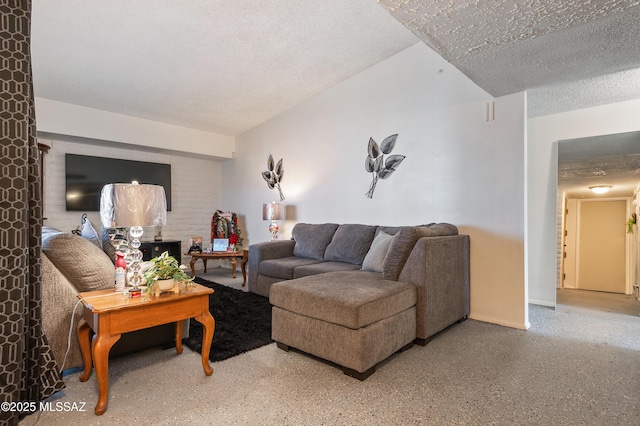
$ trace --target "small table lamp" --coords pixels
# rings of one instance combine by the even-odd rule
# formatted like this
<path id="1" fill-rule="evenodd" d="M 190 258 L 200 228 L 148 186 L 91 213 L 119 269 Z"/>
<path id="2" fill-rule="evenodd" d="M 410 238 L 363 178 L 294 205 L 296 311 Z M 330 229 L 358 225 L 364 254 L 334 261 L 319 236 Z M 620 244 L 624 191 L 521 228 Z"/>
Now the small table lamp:
<path id="1" fill-rule="evenodd" d="M 277 222 L 277 220 L 284 220 L 284 210 L 285 212 L 284 204 L 280 203 L 272 202 L 263 204 L 263 220 L 270 220 L 271 222 L 269 229 L 271 233 L 271 241 L 278 239 L 277 233 L 279 229 Z"/>
<path id="2" fill-rule="evenodd" d="M 129 234 L 132 239 L 129 243 L 133 249 L 130 254 L 131 260 L 131 268 L 133 275 L 130 281 L 134 288 L 129 293 L 132 297 L 140 295 L 139 285 L 141 280 L 139 273 L 142 254 L 139 248 L 141 243 L 140 239 L 143 234 L 143 226 L 160 226 L 166 224 L 166 198 L 164 188 L 158 185 L 140 184 L 134 182 L 130 184 L 109 184 L 104 186 L 101 193 L 100 212 L 102 225 L 106 228 L 130 227 Z"/>

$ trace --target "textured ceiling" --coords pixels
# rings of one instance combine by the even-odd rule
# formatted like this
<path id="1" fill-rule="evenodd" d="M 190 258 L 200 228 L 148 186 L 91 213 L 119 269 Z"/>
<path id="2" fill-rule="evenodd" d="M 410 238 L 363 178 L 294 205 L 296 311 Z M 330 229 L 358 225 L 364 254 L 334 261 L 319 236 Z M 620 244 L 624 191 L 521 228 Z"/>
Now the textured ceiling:
<path id="1" fill-rule="evenodd" d="M 640 82 L 637 72 L 622 72 L 640 67 L 640 0 L 491 0 L 479 1 L 425 0 L 378 0 L 388 11 L 423 41 L 492 95 L 499 96 L 522 91 L 529 91 L 529 116 L 531 117 L 640 97 Z"/>
<path id="2" fill-rule="evenodd" d="M 640 183 L 640 132 L 628 132 L 616 134 L 558 141 L 558 188 L 566 192 L 570 198 L 598 198 L 587 187 L 594 185 L 612 185 L 613 187 L 605 197 L 627 197 L 633 195 L 634 190 Z"/>
<path id="3" fill-rule="evenodd" d="M 34 0 L 32 16 L 32 52 L 35 95 L 39 97 L 229 135 L 236 135 L 420 41 L 372 0 L 324 0 L 320 1 L 274 0 L 259 2 L 252 0 L 138 0 L 134 1 L 116 0 Z"/>
<path id="4" fill-rule="evenodd" d="M 527 90 L 530 117 L 632 99 L 640 97 L 640 0 L 321 0 L 271 0 L 263 3 L 252 0 L 135 0 L 33 0 L 32 47 L 35 94 L 39 97 L 234 136 L 422 40 L 494 97 Z"/>
<path id="5" fill-rule="evenodd" d="M 378 0 L 383 7 L 424 42 L 490 94 L 497 96 L 523 91 L 528 93 L 528 116 L 534 117 L 640 98 L 640 1 L 604 0 L 487 0 L 467 1 L 438 0 Z M 558 150 L 558 188 L 571 197 L 596 198 L 587 186 L 610 183 L 614 187 L 606 196 L 631 196 L 640 181 L 640 136 L 636 132 L 560 142 Z"/>

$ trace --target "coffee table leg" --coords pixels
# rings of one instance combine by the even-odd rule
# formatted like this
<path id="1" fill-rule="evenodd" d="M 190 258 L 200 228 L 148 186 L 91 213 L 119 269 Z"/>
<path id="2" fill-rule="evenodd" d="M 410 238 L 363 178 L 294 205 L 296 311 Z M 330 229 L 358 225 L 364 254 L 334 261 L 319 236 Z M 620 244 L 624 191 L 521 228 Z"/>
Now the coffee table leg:
<path id="1" fill-rule="evenodd" d="M 206 376 L 210 376 L 213 372 L 213 368 L 209 365 L 209 356 L 216 322 L 208 310 L 193 318 L 203 325 L 202 361 L 202 365 Z M 206 300 L 208 302 L 208 296 Z"/>
<path id="2" fill-rule="evenodd" d="M 247 258 L 243 257 L 243 258 L 241 261 L 241 269 L 243 276 L 243 280 L 242 287 L 244 287 L 246 283 L 246 264 L 248 260 Z"/>
<path id="3" fill-rule="evenodd" d="M 190 262 L 190 266 L 192 274 L 192 277 L 195 277 L 195 268 L 194 266 L 197 259 L 196 257 L 192 256 L 192 258 Z"/>
<path id="4" fill-rule="evenodd" d="M 119 340 L 120 335 L 113 335 L 103 332 L 96 335 L 93 347 L 93 356 L 94 360 L 99 393 L 98 402 L 95 407 L 94 411 L 96 415 L 101 415 L 106 411 L 108 403 L 108 358 L 109 352 L 114 343 Z"/>
<path id="5" fill-rule="evenodd" d="M 232 278 L 236 278 L 237 261 L 235 257 L 234 257 L 229 260 L 231 260 L 232 270 Z"/>
<path id="6" fill-rule="evenodd" d="M 92 357 L 91 352 L 90 331 L 90 327 L 87 322 L 83 319 L 81 319 L 78 324 L 77 336 L 78 338 L 80 348 L 84 366 L 84 370 L 79 380 L 82 382 L 88 381 L 92 371 Z"/>
<path id="7" fill-rule="evenodd" d="M 181 354 L 183 352 L 182 341 L 182 332 L 184 324 L 184 320 L 180 320 L 175 323 L 176 330 L 175 331 L 175 336 L 176 350 L 177 354 Z"/>

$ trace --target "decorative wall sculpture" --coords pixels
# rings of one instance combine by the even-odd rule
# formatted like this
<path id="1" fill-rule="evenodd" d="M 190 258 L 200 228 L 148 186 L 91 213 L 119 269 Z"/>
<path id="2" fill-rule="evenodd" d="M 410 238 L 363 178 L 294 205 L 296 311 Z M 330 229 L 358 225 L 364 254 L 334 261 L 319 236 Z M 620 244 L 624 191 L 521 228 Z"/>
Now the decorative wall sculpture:
<path id="1" fill-rule="evenodd" d="M 405 155 L 389 155 L 385 160 L 384 155 L 390 154 L 394 147 L 399 134 L 394 134 L 384 139 L 380 145 L 372 138 L 369 139 L 368 148 L 368 155 L 365 162 L 365 170 L 372 174 L 372 181 L 366 195 L 368 198 L 372 198 L 375 190 L 378 179 L 385 179 L 389 178 L 405 158 Z"/>
<path id="2" fill-rule="evenodd" d="M 283 161 L 281 158 L 278 162 L 274 168 L 274 163 L 272 155 L 270 154 L 267 161 L 267 170 L 262 172 L 262 176 L 267 183 L 268 187 L 271 189 L 277 188 L 280 197 L 280 201 L 283 201 L 285 198 L 282 192 L 280 184 L 282 182 L 284 170 L 283 167 Z"/>

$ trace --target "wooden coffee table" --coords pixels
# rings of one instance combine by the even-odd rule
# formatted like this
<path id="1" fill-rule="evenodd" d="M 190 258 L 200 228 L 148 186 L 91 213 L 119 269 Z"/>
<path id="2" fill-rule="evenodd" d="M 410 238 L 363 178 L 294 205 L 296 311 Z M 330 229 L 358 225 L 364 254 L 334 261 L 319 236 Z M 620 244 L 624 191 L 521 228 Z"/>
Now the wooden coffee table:
<path id="1" fill-rule="evenodd" d="M 182 332 L 184 320 L 193 318 L 203 325 L 202 364 L 205 375 L 210 376 L 213 371 L 208 359 L 214 332 L 215 322 L 209 310 L 209 295 L 214 291 L 197 283 L 187 288 L 181 288 L 179 294 L 165 293 L 157 297 L 145 293 L 140 297 L 132 298 L 110 290 L 103 290 L 79 293 L 78 297 L 84 306 L 83 317 L 78 324 L 78 337 L 84 365 L 84 371 L 80 378 L 81 382 L 88 381 L 94 363 L 99 394 L 97 403 L 94 410 L 96 415 L 101 415 L 106 411 L 108 403 L 108 357 L 110 349 L 123 333 L 172 322 L 176 323 L 176 353 L 182 353 Z M 90 346 L 90 329 L 96 333 Z"/>
<path id="2" fill-rule="evenodd" d="M 236 279 L 237 259 L 241 259 L 241 269 L 243 276 L 243 281 L 242 286 L 244 287 L 246 283 L 246 264 L 248 260 L 248 248 L 241 251 L 229 251 L 205 253 L 188 253 L 187 255 L 191 256 L 190 266 L 192 274 L 192 277 L 195 277 L 195 264 L 198 259 L 202 259 L 204 266 L 204 270 L 205 274 L 207 270 L 207 260 L 212 259 L 228 259 L 231 261 L 232 269 L 232 277 Z"/>

